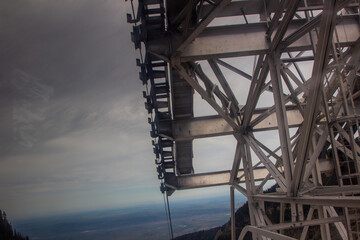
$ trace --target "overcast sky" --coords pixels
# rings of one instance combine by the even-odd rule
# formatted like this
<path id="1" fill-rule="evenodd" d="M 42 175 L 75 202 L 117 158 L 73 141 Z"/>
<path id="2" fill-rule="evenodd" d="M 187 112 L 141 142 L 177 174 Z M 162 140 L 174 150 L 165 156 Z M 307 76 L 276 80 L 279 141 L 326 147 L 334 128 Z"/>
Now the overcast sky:
<path id="1" fill-rule="evenodd" d="M 65 212 L 128 206 L 133 204 L 162 202 L 154 161 L 147 117 L 142 98 L 143 87 L 138 77 L 138 70 L 135 64 L 135 58 L 139 56 L 130 40 L 130 33 L 132 26 L 126 23 L 126 13 L 130 11 L 130 3 L 122 0 L 64 0 L 60 1 L 40 0 L 3 0 L 0 9 L 0 74 L 1 78 L 0 91 L 1 134 L 0 167 L 0 209 L 6 210 L 11 218 L 16 218 Z M 231 136 L 203 141 L 195 141 L 195 146 L 201 153 L 195 153 L 195 170 L 201 171 L 218 170 L 219 161 L 230 170 L 235 144 Z M 228 190 L 224 188 L 177 192 L 170 199 L 180 199 L 215 193 L 225 194 Z M 224 151 L 209 156 L 209 144 L 224 146 Z"/>

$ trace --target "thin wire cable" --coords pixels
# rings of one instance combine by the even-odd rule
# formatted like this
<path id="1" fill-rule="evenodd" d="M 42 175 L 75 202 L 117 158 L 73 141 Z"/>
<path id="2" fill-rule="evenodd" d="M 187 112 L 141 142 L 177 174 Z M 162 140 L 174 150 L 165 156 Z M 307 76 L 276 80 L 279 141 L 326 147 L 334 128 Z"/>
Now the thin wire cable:
<path id="1" fill-rule="evenodd" d="M 172 236 L 171 232 L 170 228 L 171 230 L 170 224 L 168 211 L 166 203 L 165 193 L 163 191 L 162 196 L 163 194 L 164 206 L 166 215 L 168 230 L 169 238 L 173 237 Z"/>
<path id="2" fill-rule="evenodd" d="M 170 223 L 171 239 L 172 239 L 174 238 L 173 233 L 172 221 L 170 209 L 170 206 L 168 196 L 166 191 L 166 199 L 168 211 L 169 219 Z"/>

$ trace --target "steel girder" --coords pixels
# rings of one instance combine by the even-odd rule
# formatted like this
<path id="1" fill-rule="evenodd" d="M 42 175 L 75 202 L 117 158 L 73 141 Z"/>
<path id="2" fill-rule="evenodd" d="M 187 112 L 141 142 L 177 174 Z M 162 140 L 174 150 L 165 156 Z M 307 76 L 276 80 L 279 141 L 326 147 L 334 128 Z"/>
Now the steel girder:
<path id="1" fill-rule="evenodd" d="M 235 189 L 247 196 L 252 227 L 243 230 L 253 232 L 253 238 L 269 238 L 290 239 L 287 229 L 300 228 L 299 239 L 306 239 L 310 227 L 318 226 L 322 239 L 331 239 L 330 226 L 336 226 L 338 238 L 347 239 L 360 239 L 360 142 L 359 138 L 360 102 L 360 52 L 359 1 L 335 0 L 320 1 L 316 0 L 243 0 L 239 1 L 223 0 L 188 0 L 184 1 L 168 0 L 139 0 L 138 15 L 133 19 L 129 15 L 128 22 L 137 23 L 131 36 L 136 48 L 145 47 L 146 53 L 143 63 L 139 59 L 140 77 L 144 84 L 150 84 L 150 91 L 144 94 L 147 110 L 155 116 L 150 119 L 154 148 L 159 175 L 163 182 L 162 190 L 170 194 L 178 190 L 229 184 L 232 203 Z M 216 137 L 232 134 L 237 142 L 233 164 L 228 171 L 218 171 L 198 174 L 193 167 L 193 139 Z M 199 117 L 194 112 L 194 90 L 214 109 L 217 114 Z M 265 203 L 279 204 L 280 218 L 272 223 L 266 213 Z M 261 135 L 269 130 L 274 133 L 272 142 L 264 141 Z M 277 184 L 277 191 L 273 193 L 263 193 L 272 181 Z M 232 239 L 235 239 L 235 221 L 232 225 Z M 290 218 L 285 217 L 285 212 L 290 211 Z M 234 204 L 231 204 L 234 217 Z"/>

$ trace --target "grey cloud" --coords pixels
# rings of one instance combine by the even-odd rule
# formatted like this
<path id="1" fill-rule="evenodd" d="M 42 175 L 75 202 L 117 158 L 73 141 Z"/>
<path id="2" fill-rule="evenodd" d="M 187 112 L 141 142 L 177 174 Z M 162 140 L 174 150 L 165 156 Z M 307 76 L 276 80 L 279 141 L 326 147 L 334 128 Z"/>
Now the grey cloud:
<path id="1" fill-rule="evenodd" d="M 115 201 L 122 204 L 131 202 L 128 198 L 140 193 L 124 194 L 131 189 L 137 189 L 145 186 L 158 188 L 158 183 L 155 175 L 152 152 L 141 91 L 142 87 L 136 72 L 135 59 L 137 55 L 130 40 L 129 34 L 131 26 L 126 23 L 126 10 L 130 6 L 116 0 L 103 1 L 89 0 L 41 1 L 11 1 L 7 0 L 2 2 L 0 13 L 0 35 L 3 40 L 0 44 L 0 77 L 5 80 L 0 83 L 0 113 L 2 125 L 0 127 L 0 143 L 3 147 L 0 153 L 0 184 L 3 191 L 0 200 L 0 206 L 21 215 L 21 211 L 30 213 L 37 211 L 48 212 L 63 209 L 78 208 L 91 205 L 89 198 L 99 199 L 98 208 Z M 52 91 L 41 101 L 34 101 L 29 105 L 31 97 L 22 102 L 18 101 L 32 91 L 15 92 L 14 79 L 20 74 Z M 33 144 L 22 146 L 18 144 L 19 139 L 12 141 L 13 129 L 21 122 L 28 123 L 28 135 Z M 108 193 L 103 199 L 99 197 L 104 191 Z M 80 202 L 73 202 L 76 197 Z"/>

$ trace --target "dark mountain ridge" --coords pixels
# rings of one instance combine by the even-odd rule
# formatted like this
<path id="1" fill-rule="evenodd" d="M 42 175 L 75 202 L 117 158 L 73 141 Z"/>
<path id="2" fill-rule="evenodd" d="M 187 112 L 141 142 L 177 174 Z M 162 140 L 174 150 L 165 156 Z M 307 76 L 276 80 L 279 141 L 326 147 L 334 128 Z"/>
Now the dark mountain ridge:
<path id="1" fill-rule="evenodd" d="M 26 235 L 25 237 L 23 236 L 13 228 L 10 222 L 8 221 L 7 216 L 5 212 L 0 210 L 0 240 L 29 240 L 29 239 Z"/>

